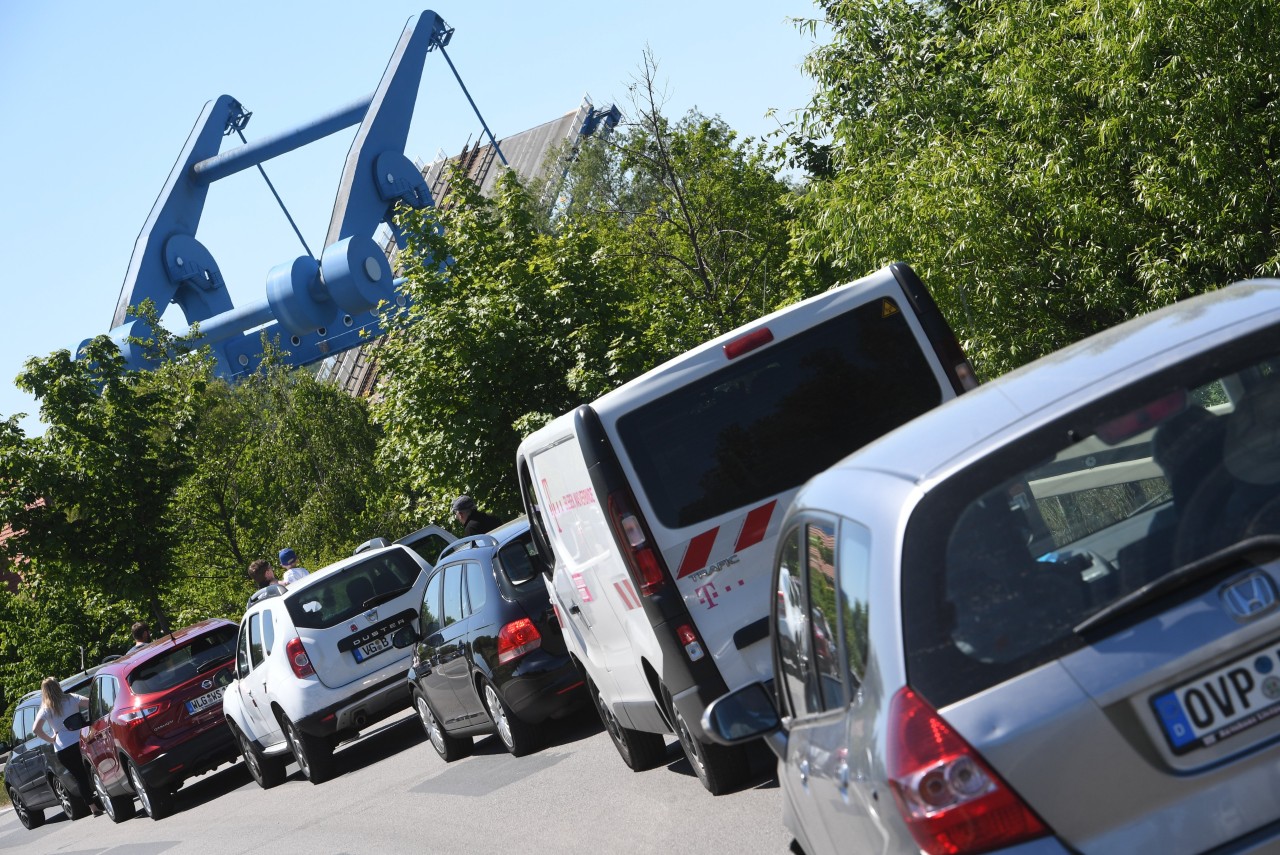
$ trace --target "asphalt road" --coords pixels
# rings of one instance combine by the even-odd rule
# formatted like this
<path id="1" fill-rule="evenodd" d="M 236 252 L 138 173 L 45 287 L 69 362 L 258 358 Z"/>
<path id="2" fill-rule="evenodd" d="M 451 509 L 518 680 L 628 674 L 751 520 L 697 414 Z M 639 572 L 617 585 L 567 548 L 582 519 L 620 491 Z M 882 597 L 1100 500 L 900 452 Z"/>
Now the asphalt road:
<path id="1" fill-rule="evenodd" d="M 291 766 L 287 782 L 269 791 L 260 790 L 239 761 L 192 780 L 179 792 L 176 814 L 157 822 L 142 814 L 116 825 L 104 815 L 71 822 L 57 809 L 46 811 L 46 825 L 32 832 L 22 828 L 10 807 L 0 811 L 0 854 L 71 853 L 78 855 L 159 855 L 163 853 L 314 855 L 346 853 L 557 853 L 785 853 L 791 840 L 781 825 L 781 798 L 769 753 L 755 756 L 753 782 L 736 793 L 714 798 L 701 787 L 672 736 L 668 741 L 667 766 L 633 774 L 622 763 L 591 710 L 573 719 L 547 725 L 547 747 L 519 759 L 508 755 L 494 736 L 477 739 L 473 756 L 446 766 L 426 741 L 421 726 L 410 712 L 368 731 L 360 739 L 338 747 L 338 776 L 322 785 L 311 785 Z"/>

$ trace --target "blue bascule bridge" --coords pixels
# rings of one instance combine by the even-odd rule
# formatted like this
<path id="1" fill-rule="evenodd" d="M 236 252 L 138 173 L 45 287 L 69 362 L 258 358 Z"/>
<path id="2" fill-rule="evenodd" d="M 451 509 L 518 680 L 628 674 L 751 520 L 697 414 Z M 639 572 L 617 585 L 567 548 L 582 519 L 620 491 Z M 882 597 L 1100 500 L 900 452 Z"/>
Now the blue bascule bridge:
<path id="1" fill-rule="evenodd" d="M 251 114 L 227 94 L 205 104 L 136 241 L 109 332 L 132 368 L 148 368 L 144 353 L 128 339 L 150 337 L 145 321 L 131 316 L 130 309 L 150 298 L 160 314 L 176 303 L 189 325 L 198 325 L 202 343 L 212 348 L 218 373 L 231 381 L 254 371 L 263 357 L 262 340 L 279 341 L 284 363 L 305 366 L 355 349 L 383 333 L 377 310 L 380 302 L 404 304 L 389 257 L 404 241 L 393 217 L 398 204 L 420 209 L 434 204 L 447 179 L 440 163 L 422 170 L 404 153 L 427 54 L 437 52 L 445 59 L 477 116 L 486 139 L 455 159 L 482 188 L 494 180 L 490 169 L 496 162 L 528 178 L 542 167 L 542 155 L 567 140 L 570 155 L 581 138 L 614 128 L 620 117 L 616 107 L 595 110 L 590 103 L 545 126 L 499 142 L 489 130 L 446 51 L 454 30 L 429 9 L 407 23 L 376 90 L 369 96 L 287 132 L 248 143 L 243 133 Z M 323 247 L 314 254 L 290 218 L 305 254 L 273 266 L 266 278 L 264 299 L 249 305 L 234 306 L 216 259 L 196 236 L 211 184 L 247 169 L 257 168 L 267 180 L 263 162 L 358 125 L 344 165 Z M 235 136 L 243 144 L 221 152 L 223 140 Z M 378 241 L 389 230 L 392 240 Z"/>

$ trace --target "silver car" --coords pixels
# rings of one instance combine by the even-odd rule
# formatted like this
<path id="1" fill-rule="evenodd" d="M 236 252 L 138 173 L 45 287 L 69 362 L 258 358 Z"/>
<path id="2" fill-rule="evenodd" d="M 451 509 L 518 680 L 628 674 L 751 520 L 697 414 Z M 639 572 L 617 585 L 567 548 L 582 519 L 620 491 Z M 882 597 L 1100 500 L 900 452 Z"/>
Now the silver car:
<path id="1" fill-rule="evenodd" d="M 807 853 L 850 852 L 1186 853 L 1280 851 L 1280 280 L 1256 280 L 1185 301 L 1070 346 L 927 413 L 810 480 L 785 517 L 776 566 L 771 626 L 776 679 L 722 697 L 706 711 L 704 727 L 723 743 L 765 736 L 778 753 L 785 822 Z"/>

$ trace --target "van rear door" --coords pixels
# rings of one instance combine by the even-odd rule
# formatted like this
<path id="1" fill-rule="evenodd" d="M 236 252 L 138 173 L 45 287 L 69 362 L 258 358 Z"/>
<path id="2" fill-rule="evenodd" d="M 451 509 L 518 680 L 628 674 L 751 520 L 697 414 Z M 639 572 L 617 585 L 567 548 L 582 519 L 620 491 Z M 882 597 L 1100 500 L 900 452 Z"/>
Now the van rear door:
<path id="1" fill-rule="evenodd" d="M 973 371 L 926 290 L 908 266 L 894 265 L 871 276 L 799 303 L 697 348 L 596 401 L 593 405 L 683 601 L 730 689 L 772 675 L 766 640 L 770 568 L 783 511 L 803 482 L 869 442 L 974 385 Z"/>

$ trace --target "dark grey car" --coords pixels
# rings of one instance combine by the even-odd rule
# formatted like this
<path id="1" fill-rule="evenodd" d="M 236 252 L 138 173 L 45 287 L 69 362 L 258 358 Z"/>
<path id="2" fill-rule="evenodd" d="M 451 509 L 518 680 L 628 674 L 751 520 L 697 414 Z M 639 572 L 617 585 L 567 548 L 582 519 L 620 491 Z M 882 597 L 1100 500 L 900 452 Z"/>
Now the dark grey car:
<path id="1" fill-rule="evenodd" d="M 33 734 L 34 722 L 41 705 L 41 692 L 35 691 L 23 696 L 16 707 L 10 730 L 0 745 L 0 754 L 9 753 L 4 768 L 5 788 L 19 820 L 28 829 L 38 828 L 45 822 L 45 809 L 60 807 L 71 821 L 89 814 L 90 809 L 74 778 L 58 761 L 52 745 Z M 83 693 L 91 681 L 95 668 L 61 680 L 62 688 L 69 693 Z"/>
<path id="2" fill-rule="evenodd" d="M 1191 853 L 1280 851 L 1280 280 L 1243 283 L 1166 308 L 1050 355 L 918 418 L 808 482 L 785 517 L 775 573 L 774 686 L 747 686 L 710 707 L 705 726 L 730 742 L 772 731 L 784 799 L 784 820 L 810 855 L 831 852 Z"/>

